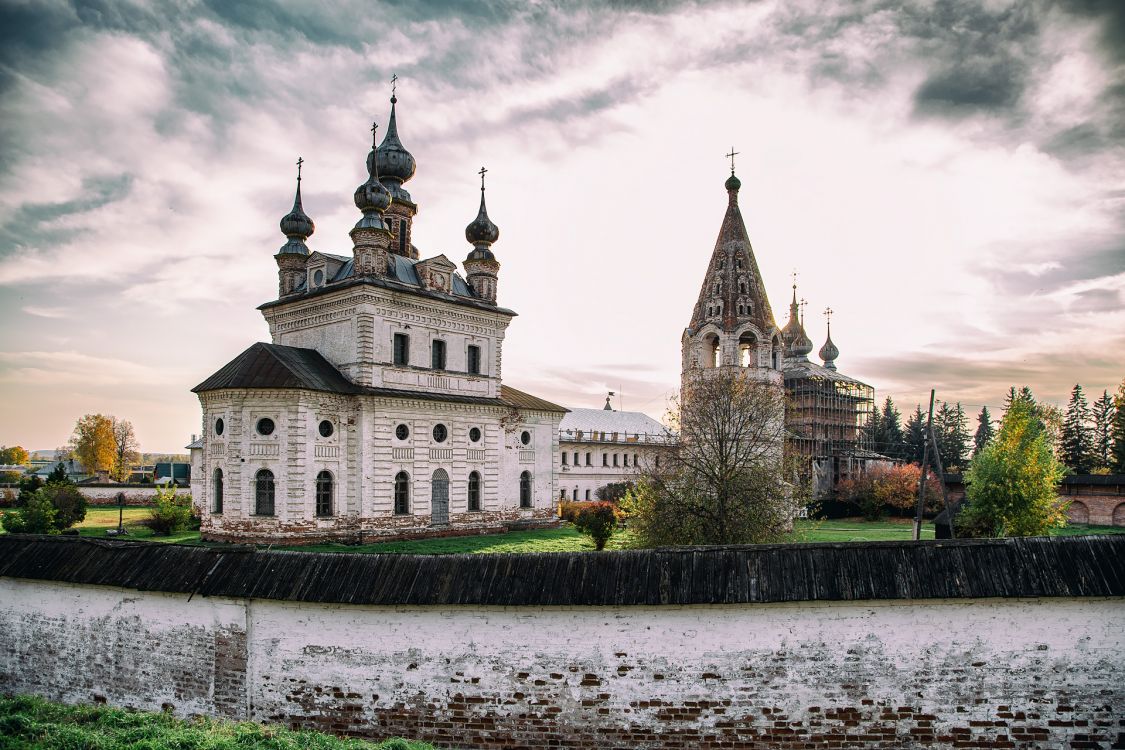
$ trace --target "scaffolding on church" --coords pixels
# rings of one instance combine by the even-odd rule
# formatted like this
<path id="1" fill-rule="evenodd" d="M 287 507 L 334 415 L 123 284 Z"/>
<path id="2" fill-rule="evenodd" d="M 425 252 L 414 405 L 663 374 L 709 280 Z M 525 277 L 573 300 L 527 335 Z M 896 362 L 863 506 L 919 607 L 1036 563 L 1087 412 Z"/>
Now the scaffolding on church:
<path id="1" fill-rule="evenodd" d="M 808 460 L 815 474 L 820 475 L 817 484 L 825 489 L 862 472 L 867 461 L 886 459 L 872 450 L 867 427 L 872 417 L 874 406 L 874 389 L 865 383 L 807 361 L 788 366 L 784 371 L 784 384 L 787 398 L 786 411 L 787 436 L 791 453 Z"/>

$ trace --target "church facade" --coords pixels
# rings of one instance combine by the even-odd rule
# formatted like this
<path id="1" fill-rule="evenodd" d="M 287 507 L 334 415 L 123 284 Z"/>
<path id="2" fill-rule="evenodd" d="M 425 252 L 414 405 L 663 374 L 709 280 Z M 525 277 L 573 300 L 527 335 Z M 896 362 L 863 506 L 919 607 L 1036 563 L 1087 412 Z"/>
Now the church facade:
<path id="1" fill-rule="evenodd" d="M 367 156 L 367 179 L 353 194 L 361 217 L 350 233 L 353 248 L 348 256 L 308 250 L 307 242 L 315 227 L 302 205 L 300 167 L 293 209 L 280 223 L 287 240 L 277 254 L 279 297 L 260 306 L 273 341 L 253 345 L 194 389 L 203 411 L 203 430 L 192 488 L 205 540 L 300 543 L 328 540 L 357 541 L 484 532 L 553 523 L 559 422 L 566 409 L 501 383 L 502 345 L 514 312 L 497 304 L 499 263 L 491 248 L 500 235 L 485 209 L 483 173 L 479 211 L 464 233 L 472 248 L 464 262 L 464 277 L 445 255 L 422 259 L 411 238 L 417 207 L 404 185 L 415 173 L 415 159 L 401 144 L 398 130 L 394 96 L 385 138 Z"/>

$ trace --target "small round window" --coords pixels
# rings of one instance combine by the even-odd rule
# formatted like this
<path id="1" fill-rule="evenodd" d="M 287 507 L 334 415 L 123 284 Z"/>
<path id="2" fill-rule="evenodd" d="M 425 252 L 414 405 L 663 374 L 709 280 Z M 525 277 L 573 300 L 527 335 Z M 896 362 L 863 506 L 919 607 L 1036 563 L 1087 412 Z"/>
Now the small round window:
<path id="1" fill-rule="evenodd" d="M 432 434 L 434 441 L 440 443 L 445 441 L 449 435 L 446 426 L 443 424 L 438 424 L 434 426 Z"/>
<path id="2" fill-rule="evenodd" d="M 406 424 L 398 424 L 395 430 L 395 435 L 398 440 L 406 440 L 410 434 L 410 430 Z"/>
<path id="3" fill-rule="evenodd" d="M 472 427 L 469 432 L 469 437 L 470 441 L 475 443 L 480 441 L 481 437 L 481 430 L 476 427 Z"/>
<path id="4" fill-rule="evenodd" d="M 529 431 L 522 431 L 520 438 L 522 445 L 529 445 L 531 441 L 531 435 Z"/>
<path id="5" fill-rule="evenodd" d="M 314 286 L 318 287 L 322 285 L 324 281 L 324 274 L 322 270 L 318 269 L 313 273 L 313 282 Z"/>
<path id="6" fill-rule="evenodd" d="M 275 424 L 273 420 L 269 418 L 262 418 L 258 420 L 256 427 L 257 431 L 260 435 L 267 436 L 273 433 L 275 428 Z"/>
<path id="7" fill-rule="evenodd" d="M 320 435 L 326 438 L 331 436 L 334 431 L 334 426 L 330 420 L 324 420 L 319 423 L 318 431 Z"/>
<path id="8" fill-rule="evenodd" d="M 217 436 L 220 436 L 224 434 L 225 424 L 223 418 L 219 418 L 215 420 L 215 425 L 214 429 Z"/>

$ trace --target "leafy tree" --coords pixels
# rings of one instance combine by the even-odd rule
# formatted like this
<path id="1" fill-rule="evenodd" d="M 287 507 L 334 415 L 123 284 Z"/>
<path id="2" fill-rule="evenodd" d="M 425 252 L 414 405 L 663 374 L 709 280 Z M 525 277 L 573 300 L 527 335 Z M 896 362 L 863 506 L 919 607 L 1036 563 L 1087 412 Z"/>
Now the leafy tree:
<path id="1" fill-rule="evenodd" d="M 916 410 L 908 419 L 905 429 L 905 442 L 904 458 L 911 463 L 921 465 L 924 455 L 926 421 L 927 417 L 918 404 Z"/>
<path id="2" fill-rule="evenodd" d="M 1112 429 L 1115 413 L 1114 398 L 1105 390 L 1100 398 L 1095 401 L 1092 407 L 1094 427 L 1093 434 L 1093 456 L 1092 463 L 1095 470 L 1109 470 L 1113 444 L 1112 437 Z"/>
<path id="3" fill-rule="evenodd" d="M 855 504 L 866 520 L 877 520 L 883 516 L 887 509 L 910 511 L 914 508 L 921 475 L 921 467 L 913 463 L 888 467 L 875 467 L 857 478 L 844 480 L 838 484 L 837 491 L 839 499 Z M 935 512 L 942 501 L 939 479 L 928 473 L 924 493 L 924 510 L 929 513 Z"/>
<path id="4" fill-rule="evenodd" d="M 773 385 L 735 373 L 721 372 L 688 384 L 672 417 L 681 439 L 677 449 L 660 468 L 649 467 L 622 504 L 630 516 L 630 527 L 639 546 L 754 543 L 779 539 L 791 528 L 796 509 L 795 491 L 786 482 L 786 462 L 783 458 L 784 406 L 782 392 Z"/>
<path id="5" fill-rule="evenodd" d="M 616 530 L 618 522 L 615 507 L 609 502 L 591 503 L 579 512 L 574 522 L 576 528 L 581 532 L 591 537 L 597 550 L 601 551 Z"/>
<path id="6" fill-rule="evenodd" d="M 66 529 L 84 520 L 87 512 L 87 501 L 78 489 L 76 485 L 70 482 L 64 483 L 49 482 L 36 492 L 36 496 L 46 498 L 52 505 L 55 511 L 53 523 L 58 530 Z"/>
<path id="7" fill-rule="evenodd" d="M 30 456 L 27 450 L 18 445 L 9 447 L 5 446 L 0 446 L 0 465 L 9 465 L 22 466 L 27 464 L 30 460 Z"/>
<path id="8" fill-rule="evenodd" d="M 117 457 L 113 418 L 102 414 L 91 414 L 84 416 L 77 421 L 71 439 L 70 448 L 78 460 L 82 463 L 86 470 L 92 473 L 110 473 L 114 468 Z"/>
<path id="9" fill-rule="evenodd" d="M 1063 467 L 1054 457 L 1047 431 L 1038 416 L 1033 402 L 1017 398 L 1010 405 L 997 435 L 973 460 L 965 476 L 967 505 L 958 518 L 959 528 L 971 529 L 984 536 L 1026 536 L 1046 533 L 1048 529 L 1065 525 L 1065 506 L 1057 502 L 1056 489 L 1063 474 Z"/>
<path id="10" fill-rule="evenodd" d="M 1064 464 L 1077 474 L 1087 474 L 1093 469 L 1094 437 L 1091 427 L 1091 414 L 1081 385 L 1075 383 L 1062 425 L 1060 438 L 1061 458 Z"/>
<path id="11" fill-rule="evenodd" d="M 131 472 L 132 467 L 138 462 L 140 456 L 138 443 L 131 422 L 111 416 L 114 444 L 114 464 L 110 475 L 117 481 L 122 482 L 127 480 Z"/>
<path id="12" fill-rule="evenodd" d="M 989 411 L 987 406 L 982 406 L 981 412 L 978 416 L 978 426 L 974 436 L 974 447 L 973 454 L 974 456 L 982 450 L 991 440 L 994 434 L 994 429 Z"/>
<path id="13" fill-rule="evenodd" d="M 1115 410 L 1111 425 L 1111 431 L 1113 446 L 1110 464 L 1113 473 L 1125 473 L 1125 379 L 1123 379 L 1115 395 Z"/>

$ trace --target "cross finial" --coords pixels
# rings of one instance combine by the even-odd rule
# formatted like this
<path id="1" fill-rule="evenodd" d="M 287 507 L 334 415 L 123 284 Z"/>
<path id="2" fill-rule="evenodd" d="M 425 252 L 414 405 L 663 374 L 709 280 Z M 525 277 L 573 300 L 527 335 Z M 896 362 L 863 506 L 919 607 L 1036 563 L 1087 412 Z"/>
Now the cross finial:
<path id="1" fill-rule="evenodd" d="M 301 169 L 304 161 L 302 157 L 299 156 L 296 164 L 298 168 L 298 172 L 297 179 L 299 183 L 301 179 Z"/>
<path id="2" fill-rule="evenodd" d="M 801 312 L 801 321 L 802 327 L 804 323 L 805 309 L 808 303 L 807 299 L 801 298 L 799 304 Z"/>
<path id="3" fill-rule="evenodd" d="M 373 122 L 371 129 L 373 136 L 373 147 L 377 147 L 376 138 L 376 133 L 378 126 L 377 122 Z"/>
<path id="4" fill-rule="evenodd" d="M 397 74 L 392 74 L 391 83 L 392 81 L 392 97 L 396 97 L 397 81 Z"/>
<path id="5" fill-rule="evenodd" d="M 796 289 L 797 284 L 798 272 L 795 268 L 791 274 L 792 279 L 793 283 L 793 288 Z"/>
<path id="6" fill-rule="evenodd" d="M 481 187 L 482 193 L 485 189 L 485 175 L 488 171 L 483 165 L 478 173 L 481 178 Z"/>
<path id="7" fill-rule="evenodd" d="M 824 314 L 829 325 L 830 325 L 831 317 L 834 312 L 830 307 L 826 307 L 823 314 Z"/>
<path id="8" fill-rule="evenodd" d="M 740 152 L 735 151 L 734 147 L 732 146 L 731 152 L 725 155 L 731 160 L 731 174 L 734 175 L 735 169 L 735 162 L 734 157 L 740 153 Z"/>

